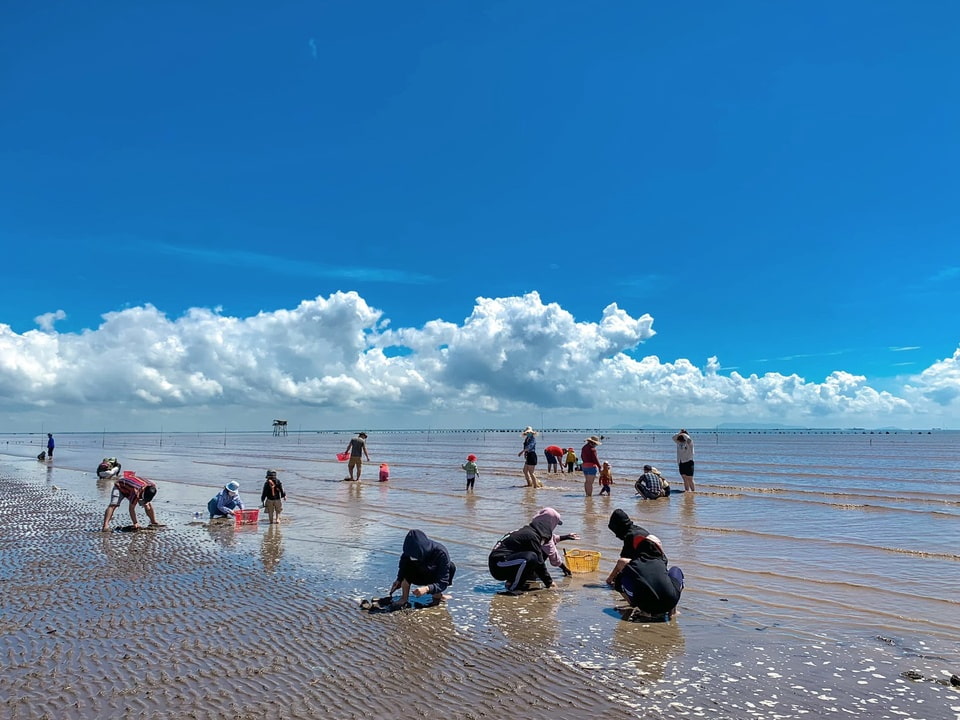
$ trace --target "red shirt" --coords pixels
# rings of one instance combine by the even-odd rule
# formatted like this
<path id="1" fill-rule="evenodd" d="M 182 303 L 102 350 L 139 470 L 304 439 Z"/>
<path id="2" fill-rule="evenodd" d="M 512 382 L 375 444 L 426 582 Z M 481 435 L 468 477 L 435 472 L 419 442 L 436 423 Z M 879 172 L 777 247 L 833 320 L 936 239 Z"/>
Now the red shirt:
<path id="1" fill-rule="evenodd" d="M 599 467 L 600 465 L 595 446 L 591 443 L 587 442 L 583 447 L 580 454 L 581 464 L 584 466 L 592 465 L 593 466 Z"/>

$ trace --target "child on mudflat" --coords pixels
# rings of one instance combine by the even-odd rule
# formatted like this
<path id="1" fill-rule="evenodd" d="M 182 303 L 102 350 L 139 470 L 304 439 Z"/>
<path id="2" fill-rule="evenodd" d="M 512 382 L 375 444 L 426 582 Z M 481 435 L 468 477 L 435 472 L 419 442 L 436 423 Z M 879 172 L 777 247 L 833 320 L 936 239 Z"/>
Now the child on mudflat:
<path id="1" fill-rule="evenodd" d="M 609 462 L 603 462 L 600 473 L 599 472 L 600 495 L 607 494 L 609 497 L 611 490 L 611 485 L 613 484 L 612 469 Z"/>
<path id="2" fill-rule="evenodd" d="M 467 462 L 461 465 L 461 468 L 466 472 L 466 491 L 473 491 L 475 479 L 479 475 L 476 463 L 477 457 L 473 454 L 469 454 L 467 457 Z"/>

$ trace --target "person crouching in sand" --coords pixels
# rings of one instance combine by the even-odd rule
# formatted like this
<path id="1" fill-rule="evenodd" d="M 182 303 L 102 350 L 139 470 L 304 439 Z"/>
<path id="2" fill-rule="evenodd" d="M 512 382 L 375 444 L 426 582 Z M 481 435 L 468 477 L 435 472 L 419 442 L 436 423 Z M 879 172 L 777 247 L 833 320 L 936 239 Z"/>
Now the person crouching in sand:
<path id="1" fill-rule="evenodd" d="M 528 524 L 503 536 L 495 545 L 488 558 L 488 568 L 493 578 L 505 582 L 506 594 L 519 595 L 526 589 L 526 584 L 537 577 L 547 589 L 552 587 L 554 582 L 545 564 L 546 554 L 542 547 L 553 539 L 553 530 L 557 524 L 547 517 L 541 516 L 535 518 Z"/>
<path id="2" fill-rule="evenodd" d="M 668 620 L 675 615 L 684 585 L 684 577 L 681 569 L 675 566 L 668 569 L 668 560 L 663 550 L 661 541 L 642 527 L 633 522 L 622 509 L 616 509 L 611 516 L 607 527 L 624 543 L 617 563 L 605 581 L 626 599 L 632 609 L 631 615 L 660 620 Z"/>
<path id="3" fill-rule="evenodd" d="M 219 519 L 234 516 L 236 512 L 244 510 L 244 505 L 239 493 L 239 483 L 232 481 L 225 485 L 223 489 L 208 502 L 208 511 L 210 519 Z"/>
<path id="4" fill-rule="evenodd" d="M 387 594 L 391 595 L 399 589 L 401 593 L 400 599 L 394 604 L 396 608 L 408 607 L 410 594 L 418 598 L 428 594 L 432 596 L 431 605 L 436 605 L 448 598 L 443 593 L 452 584 L 457 567 L 450 559 L 445 546 L 428 538 L 420 529 L 409 530 L 404 540 L 402 553 L 400 558 L 397 577 Z"/>

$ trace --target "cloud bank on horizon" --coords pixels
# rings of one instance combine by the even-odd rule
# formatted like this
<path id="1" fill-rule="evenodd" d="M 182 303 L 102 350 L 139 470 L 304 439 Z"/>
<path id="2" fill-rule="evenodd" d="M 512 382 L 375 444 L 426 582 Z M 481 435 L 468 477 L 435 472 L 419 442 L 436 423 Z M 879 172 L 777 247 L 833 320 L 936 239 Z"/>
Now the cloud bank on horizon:
<path id="1" fill-rule="evenodd" d="M 392 328 L 384 314 L 351 290 L 303 301 L 295 308 L 262 312 L 250 317 L 227 317 L 215 309 L 194 308 L 173 320 L 151 304 L 106 313 L 99 327 L 76 333 L 56 333 L 54 323 L 66 316 L 62 309 L 37 316 L 38 329 L 18 334 L 0 323 L 0 396 L 7 411 L 0 418 L 7 431 L 24 430 L 23 422 L 55 423 L 64 430 L 88 430 L 102 423 L 111 429 L 152 430 L 163 417 L 169 429 L 260 429 L 267 417 L 297 417 L 306 428 L 341 427 L 362 423 L 369 428 L 512 427 L 547 416 L 551 427 L 608 427 L 622 423 L 709 426 L 722 422 L 791 424 L 809 427 L 946 426 L 960 409 L 960 349 L 889 390 L 877 390 L 863 377 L 838 369 L 819 382 L 775 372 L 748 376 L 722 371 L 718 357 L 705 358 L 702 366 L 683 358 L 667 361 L 637 352 L 654 333 L 652 316 L 631 317 L 614 303 L 603 308 L 598 321 L 579 321 L 557 303 L 544 304 L 537 292 L 507 298 L 477 298 L 471 314 L 459 323 L 438 319 L 418 327 Z"/>

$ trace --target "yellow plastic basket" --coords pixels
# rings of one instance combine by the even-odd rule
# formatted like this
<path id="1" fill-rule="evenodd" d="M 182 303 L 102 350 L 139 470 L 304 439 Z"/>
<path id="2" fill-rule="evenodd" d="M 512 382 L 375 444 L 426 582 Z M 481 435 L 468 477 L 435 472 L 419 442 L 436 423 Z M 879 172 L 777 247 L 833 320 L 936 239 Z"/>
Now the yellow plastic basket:
<path id="1" fill-rule="evenodd" d="M 571 572 L 587 573 L 594 572 L 598 569 L 601 553 L 596 551 L 575 549 L 569 551 L 564 550 L 565 563 Z"/>

